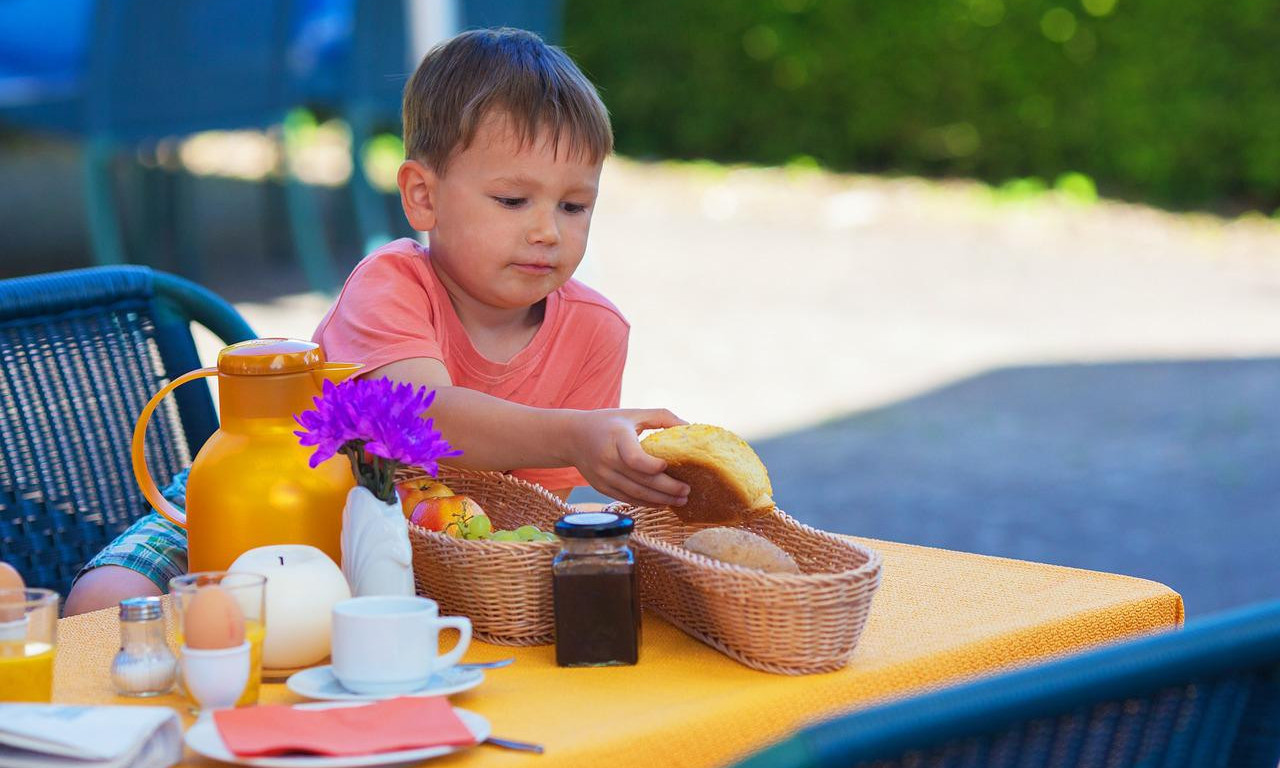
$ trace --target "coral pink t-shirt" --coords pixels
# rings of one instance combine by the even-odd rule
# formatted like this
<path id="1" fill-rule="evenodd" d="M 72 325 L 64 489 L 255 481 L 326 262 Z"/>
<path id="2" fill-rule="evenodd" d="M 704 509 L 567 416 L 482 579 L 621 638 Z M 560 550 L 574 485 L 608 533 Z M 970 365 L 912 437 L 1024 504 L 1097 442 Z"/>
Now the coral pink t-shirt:
<path id="1" fill-rule="evenodd" d="M 443 362 L 454 384 L 524 405 L 545 408 L 595 409 L 618 407 L 630 326 L 615 306 L 598 293 L 573 279 L 547 297 L 544 320 L 529 344 L 506 363 L 487 359 L 473 346 L 429 260 L 428 249 L 408 238 L 394 241 L 365 257 L 352 271 L 336 301 L 317 328 L 312 340 L 320 344 L 329 361 L 363 363 L 368 371 L 404 359 L 429 358 Z M 511 474 L 553 490 L 588 485 L 579 472 L 571 468 L 519 469 Z"/>

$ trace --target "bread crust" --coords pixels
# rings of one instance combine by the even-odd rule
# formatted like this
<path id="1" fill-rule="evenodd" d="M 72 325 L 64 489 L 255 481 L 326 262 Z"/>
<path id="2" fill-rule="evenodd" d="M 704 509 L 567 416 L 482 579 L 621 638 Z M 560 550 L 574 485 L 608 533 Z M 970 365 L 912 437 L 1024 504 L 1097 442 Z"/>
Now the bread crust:
<path id="1" fill-rule="evenodd" d="M 710 525 L 738 525 L 769 513 L 775 506 L 770 498 L 766 506 L 759 504 L 756 499 L 749 498 L 740 484 L 726 472 L 711 461 L 691 458 L 680 460 L 668 460 L 667 474 L 689 485 L 690 493 L 686 505 L 670 508 L 683 522 Z"/>
<path id="2" fill-rule="evenodd" d="M 740 528 L 713 527 L 700 530 L 688 537 L 684 545 L 688 550 L 722 562 L 771 573 L 801 573 L 799 566 L 787 552 L 768 539 Z"/>
<path id="3" fill-rule="evenodd" d="M 746 442 L 728 430 L 705 424 L 691 424 L 669 428 L 650 435 L 642 441 L 642 447 L 650 454 L 667 461 L 666 474 L 689 485 L 690 492 L 687 504 L 670 508 L 682 522 L 701 525 L 739 525 L 769 513 L 776 507 L 771 497 L 772 491 L 765 466 Z"/>

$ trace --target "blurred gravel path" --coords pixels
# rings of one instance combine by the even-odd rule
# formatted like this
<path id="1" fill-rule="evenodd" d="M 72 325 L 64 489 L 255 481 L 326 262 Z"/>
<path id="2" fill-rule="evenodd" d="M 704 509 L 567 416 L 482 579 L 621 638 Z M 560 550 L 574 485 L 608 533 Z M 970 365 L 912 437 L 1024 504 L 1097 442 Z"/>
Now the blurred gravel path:
<path id="1" fill-rule="evenodd" d="M 1021 203 L 997 203 L 981 186 L 753 170 L 723 172 L 615 161 L 608 166 L 583 278 L 614 300 L 634 325 L 624 404 L 669 407 L 686 419 L 721 424 L 752 440 L 769 467 L 780 505 L 802 520 L 831 530 L 1137 575 L 1162 581 L 1184 593 L 1191 614 L 1280 595 L 1280 415 L 1280 224 L 1263 221 L 1226 222 L 1206 216 L 1179 217 L 1127 204 L 1081 206 L 1049 197 Z M 260 333 L 307 337 L 329 302 L 323 296 L 301 293 L 238 305 Z M 208 276 L 213 288 L 231 297 L 299 289 L 303 282 L 285 266 L 272 265 L 272 272 L 245 285 L 242 269 Z"/>

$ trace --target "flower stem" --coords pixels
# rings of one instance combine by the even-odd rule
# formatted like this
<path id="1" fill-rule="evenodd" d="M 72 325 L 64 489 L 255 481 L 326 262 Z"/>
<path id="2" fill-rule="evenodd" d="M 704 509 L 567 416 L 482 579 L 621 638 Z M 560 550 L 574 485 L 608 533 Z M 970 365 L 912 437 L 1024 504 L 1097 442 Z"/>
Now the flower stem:
<path id="1" fill-rule="evenodd" d="M 368 490 L 384 503 L 392 503 L 395 499 L 395 473 L 401 464 L 397 461 L 370 454 L 364 451 L 364 441 L 353 440 L 345 444 L 341 450 L 348 458 L 352 466 L 352 470 L 358 484 Z"/>

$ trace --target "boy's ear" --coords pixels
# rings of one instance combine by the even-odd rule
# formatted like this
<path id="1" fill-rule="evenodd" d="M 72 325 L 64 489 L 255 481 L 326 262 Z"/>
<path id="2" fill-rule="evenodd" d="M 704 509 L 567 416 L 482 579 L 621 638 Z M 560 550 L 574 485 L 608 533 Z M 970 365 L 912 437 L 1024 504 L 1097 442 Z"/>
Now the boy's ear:
<path id="1" fill-rule="evenodd" d="M 433 170 L 415 160 L 406 160 L 400 167 L 397 178 L 404 213 L 414 230 L 424 232 L 432 231 L 436 225 L 435 196 L 438 176 Z"/>

